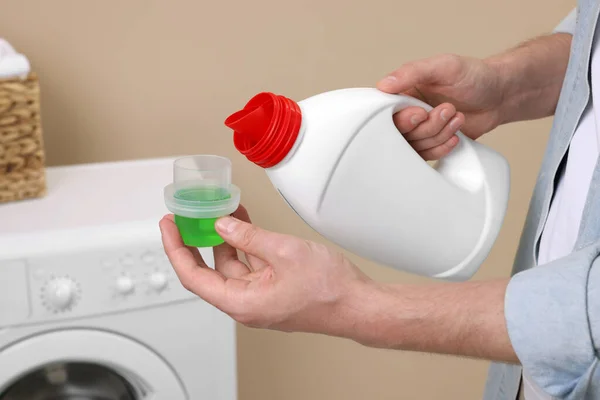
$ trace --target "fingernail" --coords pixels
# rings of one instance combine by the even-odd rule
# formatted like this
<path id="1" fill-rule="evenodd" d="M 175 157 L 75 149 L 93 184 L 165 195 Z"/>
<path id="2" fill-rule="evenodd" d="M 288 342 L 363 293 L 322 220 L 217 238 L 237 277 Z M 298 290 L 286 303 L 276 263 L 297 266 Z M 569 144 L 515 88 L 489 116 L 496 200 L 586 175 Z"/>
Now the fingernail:
<path id="1" fill-rule="evenodd" d="M 441 115 L 442 120 L 447 121 L 450 115 L 450 111 L 447 109 L 443 109 L 441 112 L 440 117 Z"/>
<path id="2" fill-rule="evenodd" d="M 232 233 L 238 224 L 237 220 L 236 219 L 232 217 L 224 217 L 218 220 L 217 219 L 216 225 L 217 229 L 218 229 L 225 233 Z"/>
<path id="3" fill-rule="evenodd" d="M 454 135 L 447 141 L 448 146 L 453 147 L 457 144 L 458 144 L 459 140 L 458 136 Z"/>
<path id="4" fill-rule="evenodd" d="M 397 78 L 395 76 L 391 75 L 389 76 L 388 76 L 381 81 L 381 85 L 382 84 L 386 86 L 389 85 L 393 85 L 397 80 Z"/>
<path id="5" fill-rule="evenodd" d="M 424 119 L 423 115 L 417 114 L 411 116 L 410 121 L 413 126 L 415 126 L 420 123 L 424 121 Z"/>
<path id="6" fill-rule="evenodd" d="M 458 117 L 454 117 L 456 118 L 453 118 L 449 125 L 451 129 L 457 129 L 461 126 L 460 121 Z"/>

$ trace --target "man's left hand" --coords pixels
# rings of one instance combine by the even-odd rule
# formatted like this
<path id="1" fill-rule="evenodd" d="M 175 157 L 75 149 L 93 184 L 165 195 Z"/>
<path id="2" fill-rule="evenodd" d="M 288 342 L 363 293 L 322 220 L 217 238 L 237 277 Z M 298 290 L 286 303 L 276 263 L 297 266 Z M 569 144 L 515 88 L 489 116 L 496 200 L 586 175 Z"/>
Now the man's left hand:
<path id="1" fill-rule="evenodd" d="M 330 250 L 326 246 L 291 236 L 267 231 L 252 225 L 245 207 L 241 206 L 232 216 L 219 219 L 216 224 L 217 232 L 227 242 L 214 248 L 215 269 L 209 268 L 196 249 L 184 245 L 172 215 L 165 216 L 160 223 L 164 248 L 183 286 L 241 323 L 248 326 L 289 331 L 299 331 L 344 336 L 345 327 L 352 324 L 346 312 L 362 287 L 374 284 L 354 265 L 340 253 Z M 236 248 L 245 253 L 247 263 L 240 260 Z"/>
<path id="2" fill-rule="evenodd" d="M 245 209 L 241 206 L 233 216 L 218 219 L 216 229 L 226 243 L 214 247 L 215 269 L 209 268 L 196 248 L 185 247 L 172 216 L 166 216 L 160 223 L 165 250 L 183 286 L 244 325 L 286 331 L 317 333 L 347 338 L 368 346 L 459 355 L 508 362 L 518 361 L 509 340 L 504 313 L 504 296 L 509 279 L 418 285 L 401 285 L 379 284 L 371 280 L 344 256 L 322 245 L 292 236 L 267 231 L 252 225 Z M 237 249 L 245 254 L 247 263 L 239 260 Z"/>

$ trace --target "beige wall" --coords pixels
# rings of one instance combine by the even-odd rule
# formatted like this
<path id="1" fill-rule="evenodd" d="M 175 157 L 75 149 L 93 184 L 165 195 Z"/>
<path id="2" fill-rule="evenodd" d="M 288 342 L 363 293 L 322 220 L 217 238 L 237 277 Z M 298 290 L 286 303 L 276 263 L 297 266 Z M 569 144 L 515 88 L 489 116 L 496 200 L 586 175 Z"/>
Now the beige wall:
<path id="1" fill-rule="evenodd" d="M 382 76 L 405 61 L 441 52 L 453 52 L 482 57 L 552 28 L 574 5 L 576 0 L 430 1 L 375 0 L 354 2 L 337 0 L 278 1 L 109 0 L 101 1 L 67 0 L 3 0 L 0 4 L 0 33 L 29 56 L 42 81 L 42 109 L 49 165 L 174 155 L 184 153 L 215 153 L 233 158 L 235 180 L 243 189 L 243 200 L 257 223 L 267 228 L 322 241 L 280 201 L 261 170 L 248 164 L 232 147 L 231 134 L 223 125 L 223 119 L 259 90 L 272 90 L 297 99 L 335 88 L 373 84 Z M 483 388 L 487 363 L 452 358 L 368 349 L 346 341 L 325 337 L 268 332 L 239 328 L 239 384 L 241 400 L 360 399 L 479 399 Z M 512 164 L 513 189 L 508 216 L 497 245 L 477 278 L 507 276 L 551 122 L 547 120 L 503 127 L 483 140 L 505 154 Z M 353 257 L 371 276 L 382 281 L 414 282 L 422 279 L 381 268 Z M 274 211 L 283 217 L 273 219 Z"/>

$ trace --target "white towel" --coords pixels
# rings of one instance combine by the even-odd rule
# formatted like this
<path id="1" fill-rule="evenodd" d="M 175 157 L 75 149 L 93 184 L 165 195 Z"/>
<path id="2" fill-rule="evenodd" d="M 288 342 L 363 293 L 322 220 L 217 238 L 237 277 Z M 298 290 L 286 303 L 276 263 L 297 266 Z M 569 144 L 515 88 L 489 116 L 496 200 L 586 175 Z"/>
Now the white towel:
<path id="1" fill-rule="evenodd" d="M 30 71 L 30 64 L 28 59 L 23 54 L 17 53 L 13 47 L 4 39 L 0 38 L 0 79 L 5 79 L 19 77 L 23 79 L 26 78 Z"/>

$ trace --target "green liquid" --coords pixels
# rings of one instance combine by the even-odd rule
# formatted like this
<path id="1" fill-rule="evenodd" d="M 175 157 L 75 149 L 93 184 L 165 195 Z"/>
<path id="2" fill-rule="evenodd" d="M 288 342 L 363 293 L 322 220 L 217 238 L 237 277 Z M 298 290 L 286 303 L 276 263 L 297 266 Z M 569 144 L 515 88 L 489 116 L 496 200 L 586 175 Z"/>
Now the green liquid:
<path id="1" fill-rule="evenodd" d="M 175 215 L 175 222 L 179 230 L 185 245 L 193 247 L 213 247 L 223 243 L 224 241 L 218 234 L 215 229 L 215 223 L 218 218 L 192 218 Z M 193 188 L 183 189 L 175 193 L 175 197 L 179 199 L 191 201 L 202 201 L 206 202 L 222 200 L 226 199 L 230 197 L 229 191 L 222 188 L 205 188 Z"/>

